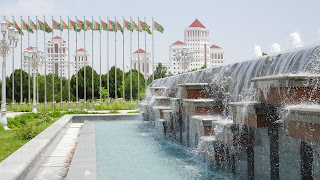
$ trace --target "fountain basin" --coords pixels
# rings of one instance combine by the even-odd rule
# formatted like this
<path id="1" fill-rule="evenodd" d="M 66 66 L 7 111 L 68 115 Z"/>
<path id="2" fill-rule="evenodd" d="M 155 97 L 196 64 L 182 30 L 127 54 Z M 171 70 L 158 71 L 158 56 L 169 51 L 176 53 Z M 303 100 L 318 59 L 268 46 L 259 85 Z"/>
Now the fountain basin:
<path id="1" fill-rule="evenodd" d="M 170 97 L 162 96 L 157 96 L 153 98 L 155 99 L 154 100 L 153 105 L 156 106 L 170 106 Z"/>
<path id="2" fill-rule="evenodd" d="M 209 87 L 208 83 L 186 83 L 184 84 L 179 84 L 178 87 L 178 94 L 179 98 L 186 99 L 193 99 L 206 98 L 210 98 Z"/>
<path id="3" fill-rule="evenodd" d="M 165 94 L 166 87 L 150 87 L 151 92 L 153 96 L 164 96 Z"/>
<path id="4" fill-rule="evenodd" d="M 258 89 L 259 101 L 274 104 L 298 104 L 303 102 L 307 102 L 320 103 L 320 88 L 318 87 L 320 78 L 320 75 L 312 74 L 284 74 L 280 75 L 276 75 L 261 77 L 256 77 L 251 80 L 255 85 Z"/>
<path id="5" fill-rule="evenodd" d="M 284 126 L 285 134 L 292 137 L 312 142 L 316 142 L 319 143 L 320 141 L 320 106 L 318 105 L 310 106 L 303 105 L 299 106 L 295 106 L 289 107 L 287 108 L 288 112 L 288 114 L 285 119 L 284 122 Z"/>
<path id="6" fill-rule="evenodd" d="M 268 127 L 278 119 L 277 112 L 277 108 L 276 106 L 255 101 L 247 101 L 243 102 L 233 102 L 229 103 L 230 107 L 232 108 L 233 116 L 233 122 L 237 124 L 245 125 L 251 127 L 259 128 L 260 127 Z"/>
<path id="7" fill-rule="evenodd" d="M 197 115 L 217 115 L 222 113 L 223 109 L 222 101 L 217 99 L 183 99 L 183 107 L 186 114 L 190 116 Z"/>
<path id="8" fill-rule="evenodd" d="M 168 106 L 153 106 L 153 109 L 155 116 L 156 119 L 164 119 L 164 115 L 163 112 L 164 110 L 168 110 L 172 109 Z"/>

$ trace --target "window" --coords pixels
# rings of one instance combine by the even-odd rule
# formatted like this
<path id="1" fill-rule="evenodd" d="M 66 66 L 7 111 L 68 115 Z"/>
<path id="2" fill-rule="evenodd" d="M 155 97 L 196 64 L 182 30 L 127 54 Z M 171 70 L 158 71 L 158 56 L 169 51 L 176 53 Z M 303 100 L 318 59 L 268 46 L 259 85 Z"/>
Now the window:
<path id="1" fill-rule="evenodd" d="M 65 53 L 65 48 L 63 48 L 63 53 Z"/>
<path id="2" fill-rule="evenodd" d="M 223 54 L 221 54 L 221 59 L 223 59 Z"/>
<path id="3" fill-rule="evenodd" d="M 55 53 L 58 53 L 58 44 L 53 45 L 55 46 Z"/>

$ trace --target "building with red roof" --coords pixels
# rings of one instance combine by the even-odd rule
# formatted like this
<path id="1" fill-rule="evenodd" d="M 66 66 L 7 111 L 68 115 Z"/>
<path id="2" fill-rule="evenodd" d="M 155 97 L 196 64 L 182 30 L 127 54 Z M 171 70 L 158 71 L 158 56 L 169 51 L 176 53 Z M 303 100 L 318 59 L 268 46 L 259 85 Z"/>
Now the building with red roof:
<path id="1" fill-rule="evenodd" d="M 223 64 L 224 60 L 224 53 L 222 48 L 216 45 L 210 45 L 210 40 L 209 31 L 197 18 L 184 30 L 184 41 L 177 41 L 170 45 L 169 50 L 169 62 L 167 66 L 167 70 L 171 72 L 172 74 L 176 74 L 183 73 L 188 71 L 201 69 L 201 67 L 205 65 L 208 67 L 214 67 Z"/>
<path id="2" fill-rule="evenodd" d="M 152 74 L 152 65 L 150 53 L 142 49 L 137 49 L 133 54 L 132 64 L 132 68 L 139 71 L 140 70 L 140 72 L 148 77 Z M 139 68 L 140 66 L 140 69 Z"/>
<path id="3" fill-rule="evenodd" d="M 62 77 L 68 78 L 68 45 L 67 41 L 63 40 L 64 39 L 58 36 L 56 36 L 51 38 L 51 40 L 46 42 L 46 46 L 45 53 L 47 62 L 46 63 L 47 67 L 46 68 L 46 74 L 54 73 L 55 74 L 59 76 L 64 76 Z"/>

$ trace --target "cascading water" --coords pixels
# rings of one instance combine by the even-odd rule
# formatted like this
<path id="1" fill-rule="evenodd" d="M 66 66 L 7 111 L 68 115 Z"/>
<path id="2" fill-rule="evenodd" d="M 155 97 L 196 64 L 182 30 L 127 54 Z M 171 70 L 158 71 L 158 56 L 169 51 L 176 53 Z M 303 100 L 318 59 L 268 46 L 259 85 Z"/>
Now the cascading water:
<path id="1" fill-rule="evenodd" d="M 266 100 L 271 87 L 276 87 L 280 95 L 280 85 L 288 85 L 286 81 L 279 82 L 277 81 L 268 81 L 253 83 L 252 78 L 274 76 L 286 74 L 287 76 L 301 74 L 311 76 L 320 72 L 320 46 L 312 46 L 271 55 L 258 57 L 252 60 L 228 65 L 191 72 L 179 75 L 155 80 L 149 87 L 165 87 L 166 91 L 164 95 L 170 97 L 180 97 L 179 94 L 175 94 L 178 84 L 195 83 L 209 83 L 208 89 L 212 98 L 217 98 L 218 95 L 221 100 L 224 108 L 222 115 L 228 123 L 232 124 L 233 113 L 237 114 L 235 122 L 241 124 L 246 124 L 249 117 L 249 111 L 247 106 L 259 101 L 260 92 Z M 238 125 L 236 131 L 239 141 L 243 141 L 244 137 L 246 142 L 255 140 L 250 140 L 251 136 L 247 137 L 242 135 L 259 133 L 266 137 L 270 136 L 270 141 L 278 135 L 272 135 L 273 129 L 258 129 L 256 132 Z M 243 150 L 248 152 L 248 146 L 244 149 L 237 145 L 227 147 L 226 145 L 222 150 L 225 157 L 221 159 L 232 159 L 235 154 L 241 154 Z M 215 137 L 223 139 L 232 139 L 230 136 L 230 128 L 219 124 L 214 126 Z M 276 121 L 274 126 L 278 126 L 282 127 L 284 123 L 283 119 L 287 119 L 288 113 L 291 109 L 296 109 L 298 105 L 292 106 L 289 104 L 285 104 L 286 109 L 280 108 L 280 120 Z M 259 158 L 267 158 L 262 154 L 258 154 L 257 150 L 262 152 L 269 151 L 264 144 L 264 137 L 260 137 L 254 142 L 259 145 L 253 155 Z M 205 141 L 199 139 L 196 151 L 203 153 L 212 153 L 212 148 L 206 145 Z M 232 111 L 229 106 L 229 102 L 242 102 L 242 108 L 236 108 L 236 112 Z M 318 78 L 314 83 L 314 94 L 320 88 Z M 237 166 L 250 166 L 250 162 L 245 162 L 249 165 L 244 165 L 243 160 L 238 160 Z M 295 39 L 295 46 L 299 46 L 297 36 L 292 34 L 293 41 Z M 286 150 L 292 146 L 286 144 L 281 152 Z M 262 177 L 266 175 L 258 171 L 257 177 Z M 234 170 L 234 164 L 228 164 L 234 172 L 240 169 Z M 295 143 L 298 141 L 289 138 L 290 142 Z M 312 101 L 310 101 L 306 106 L 312 106 Z M 189 128 L 197 131 L 197 126 Z M 270 163 L 276 163 L 276 161 L 271 160 Z M 280 138 L 279 142 L 286 141 Z M 179 129 L 178 124 L 173 125 Z M 271 148 L 270 153 L 275 150 Z M 278 46 L 274 49 L 281 49 Z M 279 133 L 276 130 L 275 134 Z M 289 87 L 287 91 L 291 90 Z M 244 172 L 249 174 L 251 172 Z M 277 174 L 273 172 L 270 174 Z M 280 101 L 284 101 L 282 98 Z"/>

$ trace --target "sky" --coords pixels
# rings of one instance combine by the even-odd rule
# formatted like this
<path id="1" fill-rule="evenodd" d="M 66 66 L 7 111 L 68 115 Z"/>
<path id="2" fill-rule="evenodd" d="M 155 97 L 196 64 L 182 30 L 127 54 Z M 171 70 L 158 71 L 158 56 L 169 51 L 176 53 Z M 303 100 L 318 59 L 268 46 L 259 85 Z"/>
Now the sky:
<path id="1" fill-rule="evenodd" d="M 197 18 L 210 32 L 210 44 L 218 45 L 224 49 L 226 64 L 233 63 L 255 58 L 259 52 L 272 53 L 292 49 L 301 46 L 306 46 L 319 43 L 320 37 L 320 13 L 318 9 L 320 1 L 314 0 L 303 1 L 299 0 L 248 0 L 244 1 L 234 0 L 199 0 L 195 1 L 187 0 L 163 0 L 159 1 L 147 0 L 134 0 L 129 1 L 119 0 L 110 1 L 100 0 L 28 0 L 1 0 L 0 15 L 5 16 L 11 21 L 13 16 L 20 21 L 20 15 L 26 22 L 29 16 L 34 23 L 37 15 L 42 21 L 44 17 L 51 22 L 51 17 L 58 21 L 60 15 L 66 22 L 68 15 L 72 21 L 77 17 L 98 20 L 100 15 L 105 22 L 108 18 L 122 20 L 123 16 L 128 21 L 131 16 L 136 23 L 138 17 L 142 19 L 146 18 L 146 22 L 150 25 L 152 24 L 152 17 L 165 28 L 164 33 L 154 32 L 155 62 L 169 62 L 169 46 L 178 40 L 183 41 L 184 30 Z M 117 66 L 122 68 L 123 50 L 121 33 L 117 33 L 117 48 L 115 48 L 115 33 L 109 33 L 110 53 L 110 66 L 114 65 L 116 59 Z M 99 71 L 99 33 L 94 31 L 93 37 L 94 49 L 93 47 L 94 68 Z M 124 62 L 126 70 L 130 63 L 130 36 L 126 31 L 124 38 L 125 42 Z M 106 31 L 101 34 L 102 44 L 102 73 L 106 73 Z M 92 58 L 92 32 L 86 32 L 86 48 Z M 75 49 L 75 33 L 70 31 L 70 47 L 72 55 Z M 20 61 L 16 62 L 20 57 L 20 41 L 15 51 L 15 67 L 20 67 Z M 133 51 L 138 50 L 137 33 L 132 34 Z M 7 74 L 12 73 L 12 54 L 7 59 Z M 84 36 L 82 32 L 78 37 L 78 48 L 84 48 Z M 146 43 L 147 51 L 151 51 L 152 35 L 147 35 Z M 39 31 L 38 38 L 38 46 L 43 48 L 43 32 Z M 144 49 L 145 35 L 143 32 L 140 36 L 140 48 Z M 36 45 L 36 34 L 30 34 L 30 45 Z M 27 34 L 23 38 L 23 48 L 28 47 L 27 40 Z M 62 39 L 67 39 L 67 30 L 62 33 Z M 53 34 L 46 34 L 47 41 Z M 54 36 L 59 35 L 59 31 L 55 31 Z M 117 59 L 114 58 L 117 53 Z"/>

